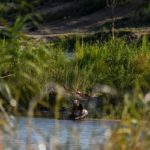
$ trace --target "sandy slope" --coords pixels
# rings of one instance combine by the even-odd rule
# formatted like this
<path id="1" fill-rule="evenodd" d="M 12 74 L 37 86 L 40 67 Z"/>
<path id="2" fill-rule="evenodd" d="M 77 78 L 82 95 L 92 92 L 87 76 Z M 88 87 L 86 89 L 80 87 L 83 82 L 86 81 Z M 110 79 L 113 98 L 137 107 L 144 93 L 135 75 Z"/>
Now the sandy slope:
<path id="1" fill-rule="evenodd" d="M 43 25 L 41 25 L 38 31 L 30 33 L 29 36 L 37 37 L 46 36 L 53 36 L 66 34 L 83 33 L 97 32 L 104 23 L 111 22 L 111 8 L 106 8 L 101 10 L 86 16 L 82 16 L 78 18 L 74 19 L 66 20 L 62 20 L 54 21 L 50 23 L 47 23 Z M 142 5 L 143 1 L 144 0 L 135 0 L 123 6 L 117 7 L 115 10 L 115 15 L 116 19 L 120 19 L 126 16 L 136 10 Z M 54 12 L 54 7 L 53 10 Z M 68 3 L 67 5 L 69 5 Z M 47 11 L 46 9 L 45 11 Z M 58 7 L 57 8 L 58 10 Z"/>

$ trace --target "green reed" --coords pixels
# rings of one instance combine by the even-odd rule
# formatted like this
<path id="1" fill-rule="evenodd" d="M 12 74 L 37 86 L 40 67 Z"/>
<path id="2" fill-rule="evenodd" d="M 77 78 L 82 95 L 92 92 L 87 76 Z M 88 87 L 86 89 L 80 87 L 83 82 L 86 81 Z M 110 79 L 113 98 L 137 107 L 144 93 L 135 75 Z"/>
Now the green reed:
<path id="1" fill-rule="evenodd" d="M 13 88 L 18 91 L 20 99 L 26 99 L 28 102 L 30 98 L 40 91 L 44 85 L 51 81 L 59 84 L 64 87 L 70 91 L 80 91 L 89 94 L 92 88 L 97 84 L 106 84 L 110 86 L 115 88 L 122 94 L 127 91 L 134 89 L 138 85 L 141 89 L 148 90 L 150 86 L 150 67 L 149 69 L 150 60 L 149 43 L 144 37 L 141 45 L 135 43 L 127 44 L 124 40 L 118 39 L 115 41 L 110 40 L 110 41 L 102 43 L 96 43 L 92 44 L 77 41 L 76 44 L 73 58 L 70 59 L 61 44 L 46 43 L 41 41 L 36 42 L 36 41 L 23 38 L 16 40 L 1 40 L 0 48 L 1 50 L 0 55 L 1 61 L 0 74 L 0 78 L 1 82 L 5 82 Z"/>

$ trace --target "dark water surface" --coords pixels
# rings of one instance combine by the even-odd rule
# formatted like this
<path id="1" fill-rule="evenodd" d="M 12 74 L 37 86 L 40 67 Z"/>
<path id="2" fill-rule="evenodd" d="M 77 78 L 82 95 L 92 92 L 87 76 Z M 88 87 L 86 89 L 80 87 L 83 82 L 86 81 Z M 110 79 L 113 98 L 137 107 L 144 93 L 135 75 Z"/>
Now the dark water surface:
<path id="1" fill-rule="evenodd" d="M 4 132 L 3 135 L 3 145 L 4 149 L 7 149 L 12 150 L 10 149 L 19 150 L 28 150 L 26 149 L 35 150 L 91 150 L 102 149 L 102 148 L 104 144 L 111 134 L 111 131 L 115 129 L 117 127 L 118 123 L 114 121 L 81 121 L 61 120 L 47 119 L 39 118 L 35 118 L 31 120 L 27 118 L 18 118 L 14 123 L 11 128 L 11 132 Z"/>

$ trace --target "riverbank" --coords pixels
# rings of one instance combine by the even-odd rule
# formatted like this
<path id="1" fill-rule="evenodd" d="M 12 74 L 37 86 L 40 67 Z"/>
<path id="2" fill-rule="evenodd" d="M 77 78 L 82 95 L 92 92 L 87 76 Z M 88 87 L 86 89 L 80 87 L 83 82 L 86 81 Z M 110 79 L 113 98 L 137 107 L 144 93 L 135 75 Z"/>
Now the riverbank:
<path id="1" fill-rule="evenodd" d="M 1 45 L 2 53 L 0 53 L 0 57 L 2 62 L 2 66 L 0 69 L 1 91 L 2 95 L 5 94 L 8 96 L 2 97 L 4 107 L 11 112 L 16 110 L 17 112 L 19 106 L 26 113 L 31 106 L 34 109 L 38 108 L 37 104 L 47 110 L 56 110 L 58 111 L 62 108 L 71 108 L 69 107 L 74 98 L 80 99 L 80 95 L 71 94 L 80 91 L 81 95 L 87 95 L 87 99 L 90 101 L 89 106 L 94 118 L 98 118 L 97 110 L 103 112 L 107 115 L 115 115 L 120 118 L 124 104 L 124 96 L 126 95 L 133 101 L 132 95 L 137 95 L 137 90 L 143 97 L 149 90 L 150 85 L 149 79 L 150 75 L 149 60 L 150 60 L 149 43 L 148 38 L 144 36 L 141 42 L 134 42 L 128 43 L 124 40 L 120 39 L 112 40 L 102 43 L 90 43 L 77 40 L 74 47 L 74 56 L 70 59 L 68 56 L 66 51 L 67 43 L 63 42 L 58 43 L 48 42 L 49 43 L 42 42 L 38 42 L 27 39 L 19 39 L 8 41 L 0 41 Z M 6 92 L 8 87 L 10 92 Z M 85 103 L 85 108 L 89 108 L 88 107 Z M 103 111 L 101 108 L 103 105 Z"/>

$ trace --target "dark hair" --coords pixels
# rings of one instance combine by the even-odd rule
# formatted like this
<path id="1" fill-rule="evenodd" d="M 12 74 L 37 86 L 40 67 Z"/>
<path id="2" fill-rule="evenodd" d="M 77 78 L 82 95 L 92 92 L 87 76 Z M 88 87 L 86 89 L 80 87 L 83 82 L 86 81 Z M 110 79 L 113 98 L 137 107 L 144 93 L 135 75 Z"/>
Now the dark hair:
<path id="1" fill-rule="evenodd" d="M 81 104 L 79 104 L 79 110 L 83 110 L 83 105 Z"/>

